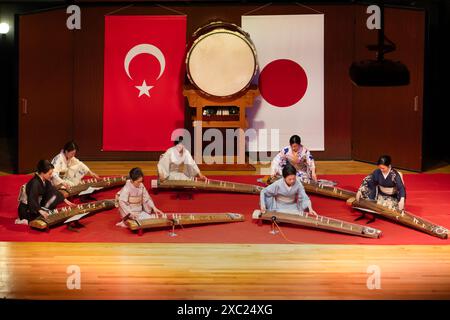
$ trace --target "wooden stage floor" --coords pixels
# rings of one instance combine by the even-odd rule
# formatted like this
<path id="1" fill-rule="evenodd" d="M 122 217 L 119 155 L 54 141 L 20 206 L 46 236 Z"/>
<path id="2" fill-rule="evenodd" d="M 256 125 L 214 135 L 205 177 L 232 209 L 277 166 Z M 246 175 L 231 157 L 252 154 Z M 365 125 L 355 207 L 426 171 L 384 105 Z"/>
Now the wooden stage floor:
<path id="1" fill-rule="evenodd" d="M 243 299 L 261 300 L 266 299 L 284 300 L 291 299 L 450 299 L 450 245 L 428 246 L 407 245 L 401 246 L 362 245 L 232 244 L 86 243 L 32 243 L 0 242 L 0 298 L 17 299 Z M 127 173 L 132 166 L 142 166 L 147 176 L 155 173 L 155 162 L 88 162 L 92 169 L 100 175 Z M 350 161 L 318 162 L 318 174 L 369 173 L 374 165 Z M 80 289 L 69 289 L 70 285 L 79 274 Z M 221 172 L 206 172 L 206 174 L 252 174 L 248 171 L 239 173 Z M 447 166 L 436 172 L 449 172 Z M 259 166 L 254 174 L 262 174 Z M 79 268 L 80 273 L 71 274 Z"/>
<path id="2" fill-rule="evenodd" d="M 37 299 L 240 299 L 262 300 L 267 299 L 279 300 L 296 299 L 450 299 L 450 246 L 378 246 L 328 245 L 274 245 L 186 244 L 182 245 L 150 243 L 146 244 L 76 243 L 0 243 L 0 292 L 2 298 Z M 73 283 L 73 266 L 79 269 L 80 289 L 69 289 L 66 282 Z M 374 278 L 376 273 L 380 275 L 378 290 Z"/>

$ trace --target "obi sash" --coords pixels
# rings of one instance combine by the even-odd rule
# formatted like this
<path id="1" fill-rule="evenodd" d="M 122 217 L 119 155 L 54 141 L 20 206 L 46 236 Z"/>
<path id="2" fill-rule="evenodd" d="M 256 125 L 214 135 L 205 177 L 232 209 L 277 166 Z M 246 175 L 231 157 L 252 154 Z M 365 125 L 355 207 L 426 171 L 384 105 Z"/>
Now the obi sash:
<path id="1" fill-rule="evenodd" d="M 379 190 L 382 195 L 386 195 L 391 196 L 395 195 L 397 193 L 397 189 L 394 187 L 388 187 L 378 186 Z"/>
<path id="2" fill-rule="evenodd" d="M 169 172 L 178 172 L 183 173 L 184 171 L 184 163 L 182 163 L 178 165 L 174 163 L 170 163 L 169 170 Z"/>
<path id="3" fill-rule="evenodd" d="M 143 197 L 141 196 L 129 196 L 128 201 L 133 212 L 138 212 L 142 211 L 143 205 Z"/>
<path id="4" fill-rule="evenodd" d="M 284 203 L 289 204 L 295 203 L 295 197 L 296 199 L 295 195 L 294 195 L 290 197 L 281 195 L 278 195 L 275 197 L 277 201 Z"/>

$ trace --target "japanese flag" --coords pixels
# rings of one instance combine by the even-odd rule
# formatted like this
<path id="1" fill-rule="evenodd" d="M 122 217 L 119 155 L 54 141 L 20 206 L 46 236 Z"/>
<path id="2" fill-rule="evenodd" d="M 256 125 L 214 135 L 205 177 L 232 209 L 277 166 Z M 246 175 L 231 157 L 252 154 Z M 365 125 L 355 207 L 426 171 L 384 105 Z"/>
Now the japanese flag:
<path id="1" fill-rule="evenodd" d="M 279 151 L 281 147 L 288 145 L 290 136 L 297 134 L 301 136 L 303 144 L 311 150 L 324 150 L 324 14 L 308 14 L 304 15 L 284 15 L 242 16 L 242 29 L 249 33 L 257 51 L 259 70 L 256 81 L 262 95 L 256 99 L 253 107 L 246 110 L 249 121 L 249 127 L 257 130 L 264 129 L 279 129 L 279 141 L 270 141 L 267 145 L 256 143 L 254 137 L 250 137 L 249 144 L 249 151 Z"/>

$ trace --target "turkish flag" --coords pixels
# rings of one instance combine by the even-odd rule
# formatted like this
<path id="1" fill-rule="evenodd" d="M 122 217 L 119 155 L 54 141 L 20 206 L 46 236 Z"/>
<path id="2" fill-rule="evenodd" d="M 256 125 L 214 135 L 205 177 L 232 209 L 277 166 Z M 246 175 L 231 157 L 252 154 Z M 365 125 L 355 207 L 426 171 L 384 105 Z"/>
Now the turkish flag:
<path id="1" fill-rule="evenodd" d="M 289 138 L 296 133 L 301 136 L 303 144 L 311 150 L 324 150 L 324 14 L 304 14 L 302 15 L 286 15 L 242 16 L 242 28 L 249 33 L 257 51 L 260 71 L 256 80 L 262 96 L 255 100 L 253 108 L 249 108 L 247 112 L 250 127 L 255 129 L 279 130 L 279 139 L 271 140 L 268 146 L 262 143 L 256 145 L 254 136 L 249 136 L 249 151 L 278 151 L 283 147 L 289 144 Z M 263 130 L 258 135 L 265 134 Z"/>
<path id="2" fill-rule="evenodd" d="M 175 129 L 184 127 L 184 98 L 182 94 L 182 86 L 184 79 L 184 60 L 186 44 L 186 16 L 105 16 L 104 82 L 103 143 L 103 150 L 110 151 L 162 151 L 173 145 L 170 138 L 172 133 Z"/>

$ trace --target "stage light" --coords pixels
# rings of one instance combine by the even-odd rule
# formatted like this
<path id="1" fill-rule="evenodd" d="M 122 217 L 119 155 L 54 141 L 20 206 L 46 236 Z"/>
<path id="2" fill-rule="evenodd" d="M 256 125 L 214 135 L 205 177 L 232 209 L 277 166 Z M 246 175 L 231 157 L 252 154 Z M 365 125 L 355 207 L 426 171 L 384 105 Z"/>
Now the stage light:
<path id="1" fill-rule="evenodd" d="M 4 23 L 0 23 L 0 34 L 6 34 L 8 33 L 10 28 L 8 23 L 2 22 Z"/>

